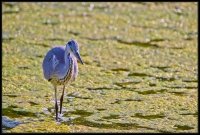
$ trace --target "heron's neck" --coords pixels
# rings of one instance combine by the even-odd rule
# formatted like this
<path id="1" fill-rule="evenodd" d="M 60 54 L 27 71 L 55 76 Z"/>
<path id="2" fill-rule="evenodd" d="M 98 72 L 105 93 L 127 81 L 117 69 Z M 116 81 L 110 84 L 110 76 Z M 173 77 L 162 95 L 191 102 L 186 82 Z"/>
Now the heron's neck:
<path id="1" fill-rule="evenodd" d="M 69 57 L 75 58 L 75 57 L 71 51 L 69 50 L 68 49 L 66 46 L 64 58 L 66 65 L 69 63 Z"/>
<path id="2" fill-rule="evenodd" d="M 68 59 L 69 59 L 70 52 L 66 46 L 65 51 L 64 59 L 66 64 L 68 63 Z"/>

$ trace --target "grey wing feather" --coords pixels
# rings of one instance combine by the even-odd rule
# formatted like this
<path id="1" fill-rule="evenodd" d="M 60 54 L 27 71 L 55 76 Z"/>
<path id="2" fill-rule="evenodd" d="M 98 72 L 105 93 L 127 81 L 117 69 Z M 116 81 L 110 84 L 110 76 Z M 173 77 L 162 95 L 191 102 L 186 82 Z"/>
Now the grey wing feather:
<path id="1" fill-rule="evenodd" d="M 51 52 L 48 52 L 43 61 L 43 66 L 42 64 L 43 68 L 43 72 L 45 79 L 49 80 L 50 79 L 52 74 L 53 74 L 53 55 L 55 55 Z"/>

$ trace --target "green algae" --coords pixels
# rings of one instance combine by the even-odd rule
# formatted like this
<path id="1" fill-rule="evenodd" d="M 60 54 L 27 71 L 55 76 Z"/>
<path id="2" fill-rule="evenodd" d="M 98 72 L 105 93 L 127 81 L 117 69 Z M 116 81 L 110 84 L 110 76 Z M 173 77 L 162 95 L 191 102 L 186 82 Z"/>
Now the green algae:
<path id="1" fill-rule="evenodd" d="M 53 121 L 49 121 L 45 120 L 47 121 L 32 122 L 24 124 L 22 124 L 19 126 L 17 126 L 17 127 L 10 130 L 12 134 L 13 133 L 21 133 L 22 129 L 24 133 L 61 133 L 59 132 L 64 133 L 69 132 L 69 127 L 67 125 L 63 124 L 59 124 Z"/>
<path id="2" fill-rule="evenodd" d="M 131 117 L 135 117 L 145 119 L 152 119 L 163 118 L 166 117 L 162 114 L 151 115 L 147 115 L 145 116 L 140 113 L 137 113 L 133 116 Z"/>
<path id="3" fill-rule="evenodd" d="M 9 107 L 4 109 L 3 110 L 3 115 L 4 115 L 15 118 L 18 117 L 34 117 L 37 115 L 31 112 L 24 111 L 12 109 L 13 108 Z"/>
<path id="4" fill-rule="evenodd" d="M 189 130 L 194 128 L 186 125 L 181 126 L 183 125 L 175 125 L 177 131 L 178 130 Z"/>
<path id="5" fill-rule="evenodd" d="M 4 132 L 52 132 L 155 132 L 197 132 L 197 120 L 198 116 L 197 103 L 197 87 L 197 39 L 198 35 L 197 28 L 197 4 L 193 2 L 181 3 L 143 3 L 139 2 L 135 3 L 96 3 L 85 2 L 58 3 L 54 2 L 50 3 L 21 3 L 3 2 L 2 19 L 3 21 L 2 30 L 2 111 L 3 115 L 21 120 L 27 122 Z M 54 91 L 52 86 L 44 79 L 41 66 L 43 58 L 48 50 L 55 45 L 64 45 L 71 38 L 76 39 L 80 46 L 80 53 L 86 65 L 79 65 L 79 75 L 76 81 L 66 87 L 66 92 L 63 107 L 63 117 L 68 118 L 75 117 L 68 122 L 62 122 L 57 125 L 55 121 L 54 98 Z M 59 87 L 59 97 L 61 94 L 61 87 Z"/>

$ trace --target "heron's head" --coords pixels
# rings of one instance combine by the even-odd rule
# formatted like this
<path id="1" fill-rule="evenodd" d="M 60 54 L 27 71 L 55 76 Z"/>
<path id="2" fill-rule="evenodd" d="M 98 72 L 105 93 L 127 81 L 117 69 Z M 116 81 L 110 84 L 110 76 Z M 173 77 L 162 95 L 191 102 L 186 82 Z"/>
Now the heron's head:
<path id="1" fill-rule="evenodd" d="M 80 56 L 78 43 L 74 40 L 73 39 L 71 40 L 67 43 L 66 47 L 68 47 L 69 52 L 73 54 L 82 65 L 83 63 L 83 62 Z"/>

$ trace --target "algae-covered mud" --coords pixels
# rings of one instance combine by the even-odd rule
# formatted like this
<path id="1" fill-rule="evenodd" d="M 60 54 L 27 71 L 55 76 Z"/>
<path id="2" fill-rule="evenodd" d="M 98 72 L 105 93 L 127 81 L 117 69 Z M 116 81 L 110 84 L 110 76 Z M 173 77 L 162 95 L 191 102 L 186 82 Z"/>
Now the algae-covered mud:
<path id="1" fill-rule="evenodd" d="M 29 132 L 131 132 L 151 132 L 155 133 L 166 132 L 197 132 L 198 123 L 197 122 L 198 117 L 197 100 L 198 96 L 197 85 L 197 39 L 198 35 L 197 28 L 197 3 L 192 2 L 182 3 L 110 3 L 104 2 L 86 3 L 82 2 L 72 3 L 30 3 L 11 3 L 3 2 L 2 7 L 2 101 L 2 114 L 12 125 L 10 127 L 4 126 L 2 132 L 14 132 L 18 133 Z M 74 39 L 79 43 L 80 49 L 80 53 L 85 64 L 83 65 L 79 64 L 79 74 L 77 80 L 70 85 L 67 86 L 63 103 L 63 120 L 59 122 L 55 122 L 54 97 L 54 93 L 53 86 L 43 78 L 42 65 L 43 58 L 48 50 L 52 47 L 58 45 L 65 45 L 70 39 Z M 59 87 L 59 97 L 61 94 L 62 87 Z"/>

